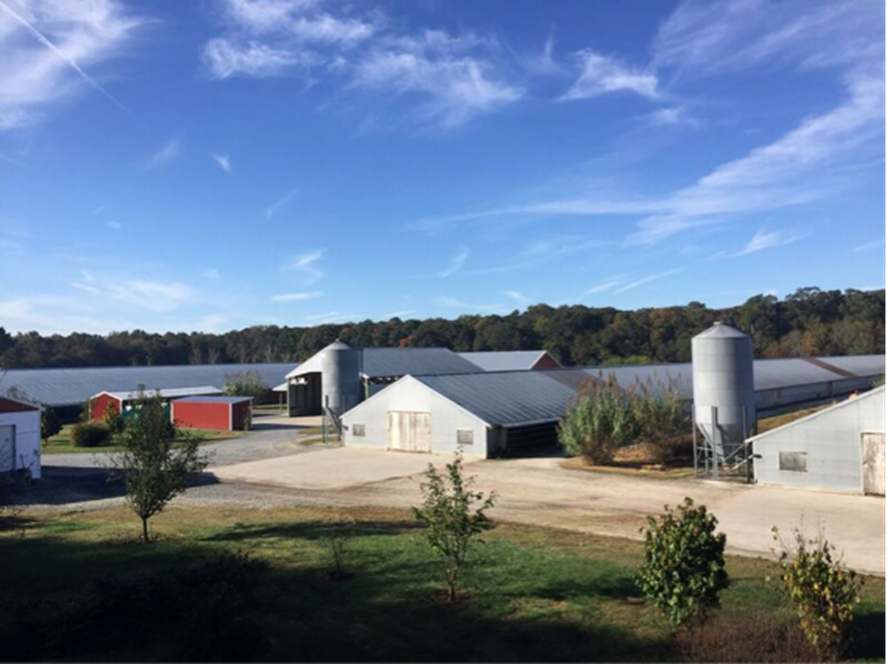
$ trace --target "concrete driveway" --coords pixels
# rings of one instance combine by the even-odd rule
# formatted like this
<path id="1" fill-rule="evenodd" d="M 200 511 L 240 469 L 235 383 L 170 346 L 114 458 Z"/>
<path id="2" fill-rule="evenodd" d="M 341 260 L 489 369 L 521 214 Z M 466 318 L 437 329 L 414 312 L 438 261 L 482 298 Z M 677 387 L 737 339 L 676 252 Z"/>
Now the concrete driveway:
<path id="1" fill-rule="evenodd" d="M 239 463 L 261 459 L 275 458 L 304 453 L 323 448 L 322 444 L 304 445 L 308 429 L 321 425 L 321 417 L 311 417 L 291 418 L 284 416 L 261 416 L 254 419 L 253 428 L 242 436 L 201 445 L 200 450 L 209 457 L 210 465 L 219 466 Z M 101 468 L 107 466 L 111 455 L 103 453 L 98 449 L 97 453 L 87 453 L 47 454 L 42 456 L 42 466 L 47 467 L 80 468 Z"/>
<path id="2" fill-rule="evenodd" d="M 419 474 L 426 470 L 430 462 L 440 469 L 450 460 L 443 456 L 392 452 L 357 448 L 335 448 L 316 451 L 309 455 L 297 455 L 224 466 L 212 466 L 207 470 L 221 481 L 254 483 L 295 489 L 316 490 L 340 490 Z"/>
<path id="3" fill-rule="evenodd" d="M 821 531 L 844 553 L 846 562 L 856 570 L 883 575 L 885 570 L 885 501 L 879 498 L 695 480 L 661 480 L 607 473 L 563 469 L 558 458 L 466 461 L 467 472 L 475 477 L 478 490 L 495 491 L 499 499 L 491 515 L 505 520 L 637 539 L 647 516 L 660 513 L 664 504 L 677 505 L 686 495 L 707 506 L 720 521 L 720 529 L 728 535 L 728 550 L 734 553 L 773 558 L 778 547 L 770 530 L 777 525 L 788 542 L 793 528 L 801 527 L 812 536 Z M 449 457 L 338 447 L 309 454 L 209 469 L 223 482 L 262 484 L 287 489 L 314 502 L 342 505 L 414 506 L 421 498 L 419 476 L 430 461 L 441 467 Z"/>

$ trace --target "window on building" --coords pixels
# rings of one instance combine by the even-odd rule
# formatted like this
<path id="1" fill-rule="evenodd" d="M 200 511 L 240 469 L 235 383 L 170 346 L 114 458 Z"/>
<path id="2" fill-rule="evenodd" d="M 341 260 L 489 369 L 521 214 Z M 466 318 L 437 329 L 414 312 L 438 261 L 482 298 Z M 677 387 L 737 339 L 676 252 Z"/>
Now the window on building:
<path id="1" fill-rule="evenodd" d="M 353 432 L 353 436 L 358 437 L 365 437 L 365 424 L 354 424 L 352 426 Z"/>
<path id="2" fill-rule="evenodd" d="M 473 445 L 473 430 L 458 429 L 457 432 L 457 441 L 459 445 Z"/>
<path id="3" fill-rule="evenodd" d="M 807 472 L 807 452 L 779 452 L 779 469 L 784 471 Z"/>

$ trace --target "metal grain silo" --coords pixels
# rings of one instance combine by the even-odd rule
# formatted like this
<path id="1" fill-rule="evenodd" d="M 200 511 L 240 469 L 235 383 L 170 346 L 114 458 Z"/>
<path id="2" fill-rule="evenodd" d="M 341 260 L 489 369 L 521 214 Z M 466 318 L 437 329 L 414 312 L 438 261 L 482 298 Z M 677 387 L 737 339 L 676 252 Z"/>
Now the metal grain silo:
<path id="1" fill-rule="evenodd" d="M 361 399 L 360 367 L 361 353 L 360 349 L 353 348 L 341 341 L 337 340 L 325 348 L 321 352 L 322 393 L 323 407 L 328 407 L 335 415 L 340 415 L 357 405 Z"/>
<path id="2" fill-rule="evenodd" d="M 743 460 L 744 441 L 751 433 L 756 420 L 752 341 L 749 336 L 730 326 L 717 322 L 712 327 L 692 339 L 693 391 L 695 422 L 705 439 L 707 449 L 716 475 L 718 464 L 732 464 Z"/>

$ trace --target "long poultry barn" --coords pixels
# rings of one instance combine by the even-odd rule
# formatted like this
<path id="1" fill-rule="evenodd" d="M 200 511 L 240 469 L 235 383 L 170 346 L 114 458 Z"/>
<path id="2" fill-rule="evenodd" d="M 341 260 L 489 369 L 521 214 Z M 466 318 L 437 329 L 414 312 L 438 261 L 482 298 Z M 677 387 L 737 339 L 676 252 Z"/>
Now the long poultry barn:
<path id="1" fill-rule="evenodd" d="M 605 380 L 611 376 L 625 389 L 654 389 L 660 385 L 670 385 L 690 402 L 693 394 L 692 364 L 556 369 L 531 371 L 495 371 L 405 376 L 341 415 L 343 442 L 347 445 L 376 447 L 406 451 L 448 453 L 460 446 L 466 454 L 481 457 L 517 452 L 526 447 L 556 443 L 556 424 L 562 418 L 580 386 L 588 380 Z M 760 360 L 754 362 L 755 398 L 760 416 L 843 398 L 871 387 L 873 380 L 884 373 L 884 356 L 862 357 Z"/>

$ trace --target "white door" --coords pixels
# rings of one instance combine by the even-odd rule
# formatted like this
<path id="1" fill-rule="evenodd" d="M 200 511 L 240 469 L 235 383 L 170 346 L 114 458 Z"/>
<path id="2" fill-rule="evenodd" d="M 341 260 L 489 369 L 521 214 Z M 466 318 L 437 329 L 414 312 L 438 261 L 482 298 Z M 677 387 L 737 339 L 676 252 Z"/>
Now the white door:
<path id="1" fill-rule="evenodd" d="M 15 470 L 15 427 L 11 425 L 0 426 L 0 472 L 6 472 Z"/>
<path id="2" fill-rule="evenodd" d="M 428 412 L 388 411 L 388 425 L 389 449 L 393 450 L 415 452 L 431 452 L 431 416 Z"/>
<path id="3" fill-rule="evenodd" d="M 862 433 L 863 470 L 863 489 L 865 494 L 885 496 L 885 433 Z"/>

